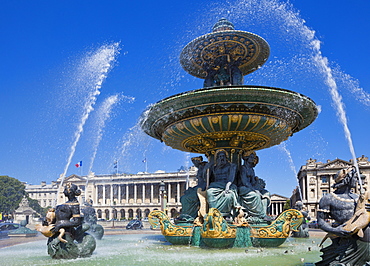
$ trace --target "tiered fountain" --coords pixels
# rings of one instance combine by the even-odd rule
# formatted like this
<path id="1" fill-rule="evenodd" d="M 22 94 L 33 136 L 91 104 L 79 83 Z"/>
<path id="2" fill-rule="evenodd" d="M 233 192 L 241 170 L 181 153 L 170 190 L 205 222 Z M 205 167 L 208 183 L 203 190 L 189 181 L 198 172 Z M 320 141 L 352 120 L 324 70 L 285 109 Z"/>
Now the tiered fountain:
<path id="1" fill-rule="evenodd" d="M 253 243 L 264 246 L 277 246 L 283 243 L 291 230 L 296 230 L 303 221 L 302 214 L 296 210 L 284 211 L 275 221 L 268 221 L 262 217 L 253 217 L 253 210 L 246 210 L 237 193 L 242 183 L 242 158 L 247 162 L 251 154 L 256 158 L 255 151 L 277 145 L 286 140 L 295 133 L 310 125 L 316 118 L 318 113 L 315 103 L 304 95 L 288 90 L 270 87 L 243 85 L 243 76 L 255 71 L 265 63 L 269 55 L 269 45 L 263 38 L 249 32 L 234 30 L 233 24 L 225 19 L 221 19 L 214 25 L 212 33 L 198 37 L 185 46 L 180 55 L 180 62 L 185 71 L 196 77 L 204 79 L 204 88 L 186 92 L 166 98 L 156 103 L 147 111 L 142 123 L 143 130 L 149 135 L 163 142 L 170 147 L 187 152 L 205 154 L 209 161 L 198 164 L 198 186 L 195 191 L 197 211 L 195 215 L 182 214 L 175 224 L 170 223 L 165 213 L 156 210 L 149 215 L 153 225 L 161 224 L 162 233 L 168 241 L 174 244 L 182 244 L 189 243 L 214 247 L 239 246 L 247 246 Z M 229 213 L 215 208 L 210 202 L 210 188 L 217 175 L 218 153 L 227 155 L 229 168 L 234 169 L 231 181 L 235 187 L 236 202 Z M 230 195 L 232 187 L 223 187 L 225 194 Z M 199 186 L 202 179 L 205 186 Z M 188 207 L 183 204 L 183 211 Z"/>

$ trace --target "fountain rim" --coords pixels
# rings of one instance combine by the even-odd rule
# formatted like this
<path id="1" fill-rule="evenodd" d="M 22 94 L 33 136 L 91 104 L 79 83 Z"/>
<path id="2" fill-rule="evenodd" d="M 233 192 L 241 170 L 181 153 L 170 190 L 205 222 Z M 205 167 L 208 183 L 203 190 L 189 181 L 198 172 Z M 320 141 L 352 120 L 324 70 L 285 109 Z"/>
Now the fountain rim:
<path id="1" fill-rule="evenodd" d="M 227 86 L 219 86 L 204 88 L 196 89 L 184 92 L 179 93 L 166 97 L 161 100 L 158 101 L 146 109 L 149 110 L 155 107 L 156 105 L 161 104 L 171 99 L 172 99 L 191 93 L 205 91 L 210 91 L 215 89 L 240 88 L 257 88 L 273 90 L 286 92 L 298 96 L 305 98 L 310 101 L 316 106 L 317 106 L 316 102 L 309 97 L 301 93 L 286 89 L 276 87 L 257 85 L 231 85 Z"/>
<path id="2" fill-rule="evenodd" d="M 184 101 L 189 103 L 184 106 L 193 107 L 198 103 L 189 100 L 195 97 L 199 100 L 208 98 L 207 96 L 215 92 L 214 96 L 220 95 L 222 97 L 229 95 L 232 97 L 239 97 L 236 95 L 242 95 L 245 90 L 245 97 L 251 96 L 250 100 L 246 99 L 237 100 L 233 99 L 229 101 L 220 101 L 212 99 L 204 101 L 204 106 L 209 105 L 209 106 L 229 103 L 254 104 L 271 105 L 283 110 L 284 109 L 294 113 L 299 116 L 300 123 L 292 122 L 292 133 L 298 132 L 310 125 L 318 117 L 318 109 L 316 103 L 310 98 L 300 93 L 285 89 L 266 86 L 240 85 L 235 85 L 231 86 L 222 86 L 197 89 L 180 93 L 167 97 L 148 107 L 142 114 L 140 125 L 143 131 L 150 136 L 161 141 L 164 141 L 163 137 L 164 129 L 172 125 L 176 120 L 179 121 L 189 117 L 181 115 L 174 120 L 162 123 L 161 121 L 165 121 L 169 117 L 179 112 L 183 112 L 186 108 L 180 106 L 176 107 L 175 103 L 180 103 Z M 260 91 L 260 96 L 269 93 L 272 97 L 253 101 L 253 96 L 258 94 L 252 93 Z M 301 101 L 303 105 L 289 104 L 296 99 Z M 219 112 L 216 109 L 215 111 L 207 114 L 214 115 Z M 158 126 L 165 127 L 158 131 Z M 233 89 L 238 91 L 233 93 Z M 252 94 L 248 93 L 249 89 Z M 311 111 L 303 111 L 307 109 Z M 239 111 L 234 112 L 239 114 Z M 275 98 L 278 102 L 274 101 Z M 279 99 L 284 101 L 279 101 Z"/>
<path id="3" fill-rule="evenodd" d="M 267 41 L 262 37 L 257 34 L 251 32 L 240 30 L 224 30 L 226 31 L 211 32 L 197 37 L 191 41 L 186 44 L 182 50 L 183 51 L 191 44 L 199 40 L 200 39 L 207 38 L 210 36 L 214 35 L 218 35 L 226 33 L 240 33 L 250 35 L 259 39 L 263 40 L 268 47 L 269 47 L 269 45 Z"/>

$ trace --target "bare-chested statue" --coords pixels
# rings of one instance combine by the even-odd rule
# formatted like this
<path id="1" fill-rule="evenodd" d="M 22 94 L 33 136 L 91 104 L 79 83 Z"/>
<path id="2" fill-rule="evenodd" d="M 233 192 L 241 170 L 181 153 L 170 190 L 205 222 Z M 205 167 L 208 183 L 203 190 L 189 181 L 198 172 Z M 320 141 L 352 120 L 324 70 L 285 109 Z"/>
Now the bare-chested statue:
<path id="1" fill-rule="evenodd" d="M 352 188 L 356 187 L 357 175 L 355 168 L 350 168 L 339 171 L 335 178 L 335 185 L 333 186 L 336 190 L 332 193 L 323 196 L 319 203 L 319 209 L 317 215 L 318 224 L 321 229 L 327 232 L 332 242 L 329 246 L 322 248 L 322 260 L 315 265 L 322 265 L 370 265 L 370 232 L 369 223 L 365 221 L 361 226 L 355 225 L 352 227 L 348 227 L 349 222 L 356 214 L 356 205 L 359 204 L 358 195 L 351 192 Z M 365 205 L 365 212 L 370 211 L 370 203 Z M 325 221 L 329 219 L 334 219 L 335 223 L 330 224 Z"/>
<path id="2" fill-rule="evenodd" d="M 270 194 L 265 188 L 265 182 L 261 179 L 258 178 L 255 174 L 254 167 L 258 164 L 259 159 L 255 152 L 245 152 L 242 157 L 245 163 L 241 166 L 240 173 L 240 179 L 238 183 L 238 189 L 239 201 L 242 206 L 248 217 L 248 222 L 262 222 L 267 219 L 266 212 L 267 214 L 267 209 L 270 203 Z"/>
<path id="3" fill-rule="evenodd" d="M 198 212 L 200 207 L 200 201 L 197 194 L 198 187 L 203 191 L 206 189 L 205 170 L 207 163 L 206 161 L 203 161 L 203 156 L 198 156 L 200 157 L 195 157 L 191 158 L 192 162 L 193 162 L 194 166 L 198 168 L 197 177 L 197 184 L 195 187 L 191 187 L 186 190 L 183 196 L 181 196 L 180 201 L 182 205 L 182 211 L 180 215 L 175 221 L 178 222 L 184 221 L 191 222 L 198 216 Z"/>
<path id="4" fill-rule="evenodd" d="M 217 208 L 221 213 L 225 217 L 230 217 L 238 211 L 241 207 L 237 200 L 237 186 L 233 183 L 237 173 L 237 166 L 234 164 L 229 162 L 227 152 L 222 149 L 216 151 L 215 156 L 216 163 L 210 167 L 210 178 L 212 181 L 209 186 L 207 190 L 207 195 L 208 203 L 210 208 Z"/>

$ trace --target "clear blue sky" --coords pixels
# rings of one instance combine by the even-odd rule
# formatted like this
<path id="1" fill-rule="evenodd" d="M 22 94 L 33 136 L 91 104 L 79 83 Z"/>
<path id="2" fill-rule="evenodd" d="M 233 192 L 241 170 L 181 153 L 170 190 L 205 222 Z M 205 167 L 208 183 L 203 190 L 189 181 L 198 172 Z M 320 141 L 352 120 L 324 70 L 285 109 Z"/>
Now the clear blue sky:
<path id="1" fill-rule="evenodd" d="M 269 42 L 271 50 L 269 61 L 259 70 L 245 77 L 245 84 L 273 86 L 293 90 L 309 96 L 321 107 L 321 114 L 311 126 L 296 134 L 284 144 L 290 153 L 296 172 L 310 157 L 324 162 L 338 158 L 349 160 L 351 155 L 323 76 L 312 58 L 316 55 L 309 43 L 311 33 L 315 33 L 314 38 L 321 41 L 320 53 L 328 59 L 344 103 L 357 156 L 370 156 L 369 128 L 370 122 L 370 77 L 369 73 L 370 21 L 370 1 L 298 0 L 288 2 L 275 0 L 253 1 L 208 1 L 204 0 L 170 1 L 166 0 L 150 1 L 24 1 L 2 1 L 0 7 L 0 49 L 1 67 L 0 100 L 0 175 L 7 175 L 32 184 L 55 181 L 65 169 L 82 115 L 86 98 L 92 86 L 87 76 L 81 76 L 81 63 L 103 46 L 119 42 L 120 51 L 97 96 L 93 111 L 88 116 L 66 175 L 87 173 L 95 152 L 94 148 L 100 139 L 92 169 L 97 174 L 113 173 L 113 163 L 117 158 L 119 171 L 133 173 L 146 170 L 142 160 L 146 158 L 149 173 L 158 170 L 175 171 L 183 165 L 189 165 L 191 154 L 175 151 L 141 133 L 135 126 L 140 115 L 148 105 L 173 94 L 202 87 L 203 81 L 192 77 L 182 70 L 178 60 L 181 49 L 194 38 L 207 33 L 219 18 L 226 17 L 235 24 L 236 29 L 249 31 L 260 35 Z M 274 147 L 258 152 L 260 162 L 256 169 L 257 175 L 266 180 L 268 189 L 273 193 L 289 196 L 296 185 L 296 179 L 289 158 L 281 147 Z M 98 111 L 107 97 L 118 95 L 120 100 L 114 105 L 104 127 L 98 128 L 97 122 L 101 116 Z M 76 168 L 74 164 L 83 160 L 83 168 Z M 88 71 L 85 65 L 82 74 Z"/>

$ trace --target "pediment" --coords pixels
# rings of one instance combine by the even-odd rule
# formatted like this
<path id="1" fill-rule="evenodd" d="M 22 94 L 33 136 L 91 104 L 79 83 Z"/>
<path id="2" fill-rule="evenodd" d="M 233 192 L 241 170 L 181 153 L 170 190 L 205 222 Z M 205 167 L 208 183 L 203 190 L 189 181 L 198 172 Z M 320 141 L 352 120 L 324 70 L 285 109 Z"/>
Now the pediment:
<path id="1" fill-rule="evenodd" d="M 73 174 L 69 176 L 64 179 L 64 183 L 69 182 L 77 182 L 86 181 L 86 178 Z"/>
<path id="2" fill-rule="evenodd" d="M 329 168 L 331 169 L 336 168 L 340 169 L 347 168 L 353 166 L 350 162 L 343 160 L 339 159 L 335 159 L 335 160 L 329 162 L 319 167 L 320 168 Z"/>
<path id="3" fill-rule="evenodd" d="M 277 194 L 272 194 L 270 197 L 271 201 L 279 201 L 277 200 L 281 201 L 285 201 L 289 199 L 288 198 Z"/>

